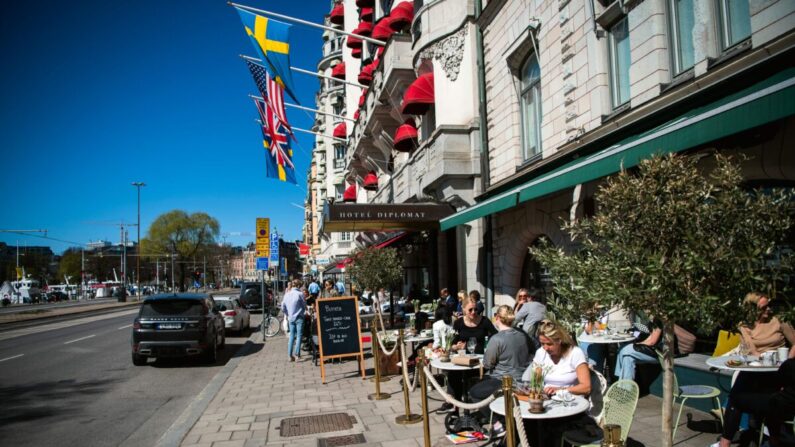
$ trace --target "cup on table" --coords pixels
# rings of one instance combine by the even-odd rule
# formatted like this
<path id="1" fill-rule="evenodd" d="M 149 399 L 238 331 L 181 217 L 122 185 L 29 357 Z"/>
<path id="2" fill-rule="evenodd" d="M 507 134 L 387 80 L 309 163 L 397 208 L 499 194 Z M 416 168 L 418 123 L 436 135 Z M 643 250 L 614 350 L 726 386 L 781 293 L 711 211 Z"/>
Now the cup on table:
<path id="1" fill-rule="evenodd" d="M 573 396 L 569 390 L 565 389 L 561 389 L 556 392 L 556 395 L 558 395 L 559 399 L 563 401 L 564 402 L 570 402 L 573 400 Z"/>
<path id="2" fill-rule="evenodd" d="M 782 363 L 788 359 L 789 351 L 789 349 L 785 347 L 779 347 L 781 348 L 777 348 L 777 352 L 778 362 Z"/>
<path id="3" fill-rule="evenodd" d="M 466 350 L 462 349 L 459 349 L 457 352 L 458 355 L 461 356 L 465 356 L 466 354 Z"/>

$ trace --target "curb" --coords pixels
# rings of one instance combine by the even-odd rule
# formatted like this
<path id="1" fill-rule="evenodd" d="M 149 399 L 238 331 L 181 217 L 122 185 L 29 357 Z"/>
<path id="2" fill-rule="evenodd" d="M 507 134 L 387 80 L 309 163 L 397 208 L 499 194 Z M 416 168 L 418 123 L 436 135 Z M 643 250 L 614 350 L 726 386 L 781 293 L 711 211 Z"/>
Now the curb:
<path id="1" fill-rule="evenodd" d="M 256 333 L 251 335 L 245 343 L 227 363 L 222 370 L 218 372 L 198 395 L 172 424 L 155 445 L 157 447 L 179 447 L 182 441 L 204 412 L 225 383 L 237 367 L 244 357 L 246 357 L 256 344 L 253 339 L 260 334 Z"/>
<path id="2" fill-rule="evenodd" d="M 52 322 L 72 320 L 94 315 L 99 315 L 123 311 L 140 305 L 142 302 L 131 302 L 120 305 L 116 305 L 80 311 L 56 314 L 44 315 L 39 315 L 28 318 L 15 321 L 11 321 L 0 323 L 0 332 L 23 328 Z"/>

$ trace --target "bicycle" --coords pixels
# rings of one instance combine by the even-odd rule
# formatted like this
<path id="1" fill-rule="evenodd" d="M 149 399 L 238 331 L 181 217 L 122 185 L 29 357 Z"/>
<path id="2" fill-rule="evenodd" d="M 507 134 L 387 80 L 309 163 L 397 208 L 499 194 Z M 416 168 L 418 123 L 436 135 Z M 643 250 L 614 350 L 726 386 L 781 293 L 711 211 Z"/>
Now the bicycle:
<path id="1" fill-rule="evenodd" d="M 265 337 L 272 337 L 278 335 L 281 331 L 282 322 L 278 317 L 280 311 L 278 306 L 269 306 L 263 310 L 263 319 L 261 327 L 262 332 Z"/>

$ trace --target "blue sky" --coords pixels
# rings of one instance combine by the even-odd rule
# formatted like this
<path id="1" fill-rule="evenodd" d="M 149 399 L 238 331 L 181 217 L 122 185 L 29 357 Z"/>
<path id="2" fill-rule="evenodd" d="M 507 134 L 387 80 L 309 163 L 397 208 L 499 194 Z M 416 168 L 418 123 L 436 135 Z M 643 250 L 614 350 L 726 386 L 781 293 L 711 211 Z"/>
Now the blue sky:
<path id="1" fill-rule="evenodd" d="M 222 232 L 254 232 L 255 217 L 270 217 L 273 226 L 288 239 L 300 239 L 303 213 L 305 182 L 313 136 L 297 133 L 300 148 L 293 146 L 299 186 L 267 179 L 260 132 L 255 121 L 257 110 L 247 95 L 258 91 L 239 54 L 256 55 L 235 10 L 223 0 L 176 1 L 43 0 L 35 2 L 16 1 L 0 3 L 0 149 L 2 156 L 0 229 L 46 229 L 51 238 L 81 243 L 101 239 L 119 242 L 119 229 L 108 222 L 136 222 L 136 189 L 129 183 L 141 180 L 148 185 L 141 189 L 141 236 L 158 215 L 174 209 L 206 212 L 220 221 Z M 321 55 L 321 30 L 295 25 L 292 30 L 291 65 L 313 71 Z M 240 3 L 320 23 L 329 10 L 329 1 L 274 1 L 252 0 Z M 49 245 L 59 253 L 73 244 L 0 232 L 0 240 L 13 245 Z M 294 80 L 301 104 L 313 107 L 318 79 L 294 72 Z M 313 118 L 301 110 L 287 109 L 292 125 L 310 129 Z M 229 237 L 226 241 L 239 246 L 254 237 Z"/>

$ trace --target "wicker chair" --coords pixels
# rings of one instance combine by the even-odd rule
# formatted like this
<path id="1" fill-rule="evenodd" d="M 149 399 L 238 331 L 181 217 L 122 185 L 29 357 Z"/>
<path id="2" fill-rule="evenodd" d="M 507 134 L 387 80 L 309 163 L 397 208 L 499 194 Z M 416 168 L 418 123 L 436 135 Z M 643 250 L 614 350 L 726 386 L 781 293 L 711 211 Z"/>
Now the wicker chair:
<path id="1" fill-rule="evenodd" d="M 639 395 L 639 390 L 638 386 L 634 381 L 628 380 L 619 380 L 611 385 L 606 394 L 604 400 L 604 410 L 603 417 L 599 425 L 615 424 L 621 426 L 621 438 L 625 440 L 627 437 L 631 427 Z M 561 441 L 561 446 L 567 443 L 573 446 L 597 447 L 601 444 L 582 444 L 575 440 L 571 439 L 570 432 L 564 432 Z"/>

